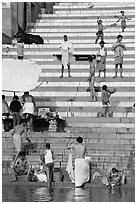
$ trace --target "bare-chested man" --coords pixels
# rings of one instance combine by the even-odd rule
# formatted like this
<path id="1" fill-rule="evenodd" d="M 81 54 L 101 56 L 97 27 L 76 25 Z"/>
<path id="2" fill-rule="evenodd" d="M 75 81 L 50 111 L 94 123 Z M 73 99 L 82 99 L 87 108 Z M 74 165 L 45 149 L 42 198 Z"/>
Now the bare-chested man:
<path id="1" fill-rule="evenodd" d="M 82 137 L 78 137 L 75 144 L 72 142 L 68 144 L 68 148 L 70 149 L 74 149 L 75 153 L 75 187 L 81 187 L 87 182 L 88 182 L 90 177 L 89 176 L 89 163 L 85 158 L 86 151 L 86 147 L 83 143 L 83 139 Z"/>
<path id="2" fill-rule="evenodd" d="M 84 158 L 85 156 L 86 151 L 86 147 L 83 143 L 82 145 L 83 141 L 83 138 L 82 137 L 78 137 L 76 140 L 76 144 L 75 145 L 72 141 L 68 146 L 69 150 L 70 148 L 74 149 L 75 153 L 75 158 Z"/>
<path id="3" fill-rule="evenodd" d="M 28 139 L 26 124 L 24 121 L 23 123 L 15 126 L 14 129 L 10 130 L 11 135 L 13 135 L 13 141 L 15 148 L 17 152 L 16 156 L 14 160 L 14 162 L 15 162 L 18 156 L 20 151 L 21 151 L 22 144 L 22 140 L 21 137 L 23 134 L 24 132 L 25 137 L 28 142 L 31 142 L 29 138 Z"/>

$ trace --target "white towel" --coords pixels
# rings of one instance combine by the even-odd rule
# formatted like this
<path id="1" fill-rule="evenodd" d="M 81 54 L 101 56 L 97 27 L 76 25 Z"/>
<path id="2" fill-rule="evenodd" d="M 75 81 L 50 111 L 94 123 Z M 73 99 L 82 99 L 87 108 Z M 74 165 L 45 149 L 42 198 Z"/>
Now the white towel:
<path id="1" fill-rule="evenodd" d="M 70 181 L 74 181 L 74 172 L 72 162 L 72 154 L 69 154 L 69 156 L 67 164 L 66 171 L 68 172 L 69 176 L 69 178 L 72 180 Z"/>

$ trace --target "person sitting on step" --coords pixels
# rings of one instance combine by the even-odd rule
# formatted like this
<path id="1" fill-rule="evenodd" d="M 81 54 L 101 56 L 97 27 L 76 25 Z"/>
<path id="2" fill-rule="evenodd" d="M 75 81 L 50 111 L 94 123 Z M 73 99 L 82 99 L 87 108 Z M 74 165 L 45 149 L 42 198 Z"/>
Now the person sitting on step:
<path id="1" fill-rule="evenodd" d="M 12 171 L 12 174 L 13 180 L 11 180 L 11 182 L 15 182 L 18 181 L 18 176 L 26 175 L 26 181 L 29 181 L 30 179 L 29 175 L 30 176 L 34 175 L 33 174 L 31 171 L 31 167 L 30 163 L 26 157 L 26 155 L 25 151 L 20 151 L 19 156 L 16 161 L 11 167 Z"/>
<path id="2" fill-rule="evenodd" d="M 124 174 L 122 169 L 119 168 L 117 164 L 112 164 L 110 168 L 108 169 L 107 174 L 107 179 L 106 186 L 108 186 L 113 187 L 118 186 L 122 184 L 125 184 L 126 183 L 126 179 L 125 174 Z"/>

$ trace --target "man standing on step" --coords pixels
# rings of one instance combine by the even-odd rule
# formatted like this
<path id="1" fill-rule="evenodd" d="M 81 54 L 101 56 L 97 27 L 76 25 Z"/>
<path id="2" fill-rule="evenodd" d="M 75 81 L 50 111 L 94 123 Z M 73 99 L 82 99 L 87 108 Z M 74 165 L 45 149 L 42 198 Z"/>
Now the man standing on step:
<path id="1" fill-rule="evenodd" d="M 25 118 L 27 121 L 27 128 L 28 130 L 32 130 L 33 122 L 33 117 L 35 104 L 34 97 L 32 95 L 31 96 L 27 90 L 22 97 L 23 110 L 23 114 Z"/>
<path id="2" fill-rule="evenodd" d="M 63 38 L 65 39 L 61 42 L 60 49 L 61 47 L 62 61 L 62 75 L 59 77 L 61 78 L 63 77 L 64 67 L 66 67 L 67 65 L 68 69 L 68 76 L 71 77 L 70 72 L 70 60 L 72 56 L 73 49 L 72 48 L 72 44 L 68 39 L 67 35 L 63 35 L 65 36 Z"/>
<path id="3" fill-rule="evenodd" d="M 124 55 L 123 50 L 126 50 L 126 47 L 124 43 L 122 43 L 123 36 L 122 35 L 118 35 L 117 38 L 116 44 L 115 42 L 112 46 L 112 51 L 114 51 L 115 68 L 115 76 L 113 78 L 117 77 L 118 67 L 119 64 L 120 66 L 120 77 L 123 78 L 122 74 L 123 72 L 123 66 L 122 68 L 123 62 L 123 57 Z"/>

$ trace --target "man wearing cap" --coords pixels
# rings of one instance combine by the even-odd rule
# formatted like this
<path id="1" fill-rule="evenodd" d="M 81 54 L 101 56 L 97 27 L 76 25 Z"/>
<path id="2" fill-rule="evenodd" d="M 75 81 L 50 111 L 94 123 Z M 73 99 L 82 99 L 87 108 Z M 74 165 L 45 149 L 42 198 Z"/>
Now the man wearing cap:
<path id="1" fill-rule="evenodd" d="M 122 68 L 123 62 L 123 58 L 124 54 L 123 51 L 126 50 L 126 47 L 124 43 L 122 43 L 123 36 L 122 35 L 118 35 L 117 38 L 116 44 L 115 42 L 112 46 L 112 51 L 114 51 L 115 67 L 115 76 L 113 78 L 117 77 L 118 67 L 119 64 L 120 66 L 120 77 L 123 78 L 122 74 L 123 72 L 123 66 Z"/>

